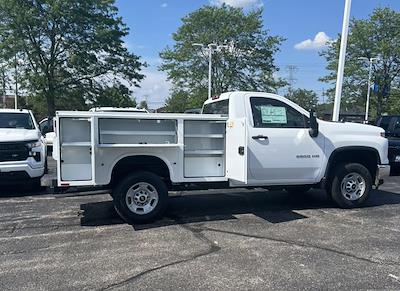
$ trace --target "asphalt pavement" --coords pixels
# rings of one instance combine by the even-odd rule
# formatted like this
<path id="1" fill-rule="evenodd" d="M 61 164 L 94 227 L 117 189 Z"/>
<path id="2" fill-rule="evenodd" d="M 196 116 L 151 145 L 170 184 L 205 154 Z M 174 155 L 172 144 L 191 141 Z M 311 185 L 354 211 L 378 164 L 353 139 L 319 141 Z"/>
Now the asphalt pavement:
<path id="1" fill-rule="evenodd" d="M 268 192 L 264 190 L 226 190 L 195 192 L 170 199 L 170 205 L 165 218 L 153 224 L 131 226 L 122 222 L 115 212 L 109 195 L 92 193 L 45 194 L 18 189 L 3 189 L 0 200 L 0 290 L 183 290 L 229 290 L 292 289 L 400 289 L 400 177 L 390 177 L 379 191 L 374 191 L 366 207 L 352 210 L 337 209 L 326 198 L 322 191 L 314 190 L 304 195 L 295 195 L 282 192 Z"/>

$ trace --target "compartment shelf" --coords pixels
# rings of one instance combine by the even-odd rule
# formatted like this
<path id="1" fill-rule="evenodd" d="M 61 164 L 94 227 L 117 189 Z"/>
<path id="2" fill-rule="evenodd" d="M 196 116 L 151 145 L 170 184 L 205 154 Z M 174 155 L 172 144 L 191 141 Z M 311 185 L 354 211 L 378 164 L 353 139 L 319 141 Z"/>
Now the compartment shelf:
<path id="1" fill-rule="evenodd" d="M 222 134 L 185 134 L 184 138 L 224 138 L 224 135 Z"/>
<path id="2" fill-rule="evenodd" d="M 224 155 L 224 151 L 222 150 L 188 150 L 184 152 L 185 156 L 190 155 L 203 155 Z"/>
<path id="3" fill-rule="evenodd" d="M 60 145 L 62 146 L 69 147 L 87 147 L 91 146 L 91 143 L 89 142 L 64 142 Z"/>
<path id="4" fill-rule="evenodd" d="M 99 144 L 98 147 L 105 148 L 121 148 L 130 147 L 134 148 L 147 147 L 164 148 L 173 147 L 178 147 L 183 146 L 182 144 L 178 144 L 174 143 L 176 144 Z"/>
<path id="5" fill-rule="evenodd" d="M 103 130 L 99 132 L 102 135 L 133 135 L 148 136 L 152 135 L 171 136 L 169 135 L 173 136 L 177 134 L 176 133 L 175 131 L 134 131 L 108 130 Z"/>

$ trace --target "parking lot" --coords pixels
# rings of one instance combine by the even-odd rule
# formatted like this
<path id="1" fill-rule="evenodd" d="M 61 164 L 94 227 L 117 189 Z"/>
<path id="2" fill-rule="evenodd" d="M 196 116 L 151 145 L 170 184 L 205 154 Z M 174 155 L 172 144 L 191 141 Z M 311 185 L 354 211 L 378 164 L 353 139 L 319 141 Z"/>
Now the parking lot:
<path id="1" fill-rule="evenodd" d="M 314 190 L 307 194 L 298 196 L 282 192 L 268 192 L 261 190 L 237 190 L 189 193 L 183 196 L 171 198 L 167 218 L 152 224 L 131 226 L 122 222 L 115 212 L 109 195 L 96 193 L 39 194 L 15 189 L 3 190 L 0 200 L 0 290 L 14 290 L 119 289 L 123 290 L 168 289 L 172 290 L 213 289 L 227 290 L 234 289 L 294 288 L 303 289 L 400 289 L 400 177 L 390 177 L 384 186 L 373 194 L 367 206 L 361 209 L 345 210 L 334 208 L 321 191 Z"/>

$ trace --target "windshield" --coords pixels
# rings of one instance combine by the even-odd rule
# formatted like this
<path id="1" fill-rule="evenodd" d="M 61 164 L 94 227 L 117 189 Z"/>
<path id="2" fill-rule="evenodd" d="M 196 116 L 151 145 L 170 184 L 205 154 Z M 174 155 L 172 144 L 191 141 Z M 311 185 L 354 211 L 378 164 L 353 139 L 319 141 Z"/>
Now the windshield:
<path id="1" fill-rule="evenodd" d="M 0 113 L 0 128 L 12 128 L 35 129 L 35 127 L 31 117 L 29 113 Z"/>

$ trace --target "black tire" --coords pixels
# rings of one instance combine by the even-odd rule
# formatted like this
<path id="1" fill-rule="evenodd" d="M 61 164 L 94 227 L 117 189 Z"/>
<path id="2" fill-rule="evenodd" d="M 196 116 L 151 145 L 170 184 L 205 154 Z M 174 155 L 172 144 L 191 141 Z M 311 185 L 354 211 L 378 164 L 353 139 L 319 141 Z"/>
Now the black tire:
<path id="1" fill-rule="evenodd" d="M 151 222 L 161 217 L 167 208 L 168 200 L 168 191 L 165 184 L 160 177 L 150 172 L 143 171 L 134 173 L 126 177 L 120 182 L 116 186 L 113 190 L 113 195 L 114 206 L 118 214 L 129 224 L 139 224 Z M 146 183 L 156 190 L 158 196 L 158 200 L 155 207 L 150 212 L 141 214 L 136 213 L 129 208 L 128 205 L 129 203 L 133 208 L 137 207 L 140 211 L 140 207 L 135 203 L 140 203 L 140 201 L 134 201 L 131 196 L 128 196 L 128 190 L 129 190 L 138 183 Z M 151 200 L 146 204 L 152 204 Z M 142 207 L 143 210 L 145 207 Z"/>
<path id="2" fill-rule="evenodd" d="M 298 185 L 296 186 L 289 186 L 285 187 L 285 190 L 291 194 L 304 194 L 308 192 L 312 187 L 308 185 Z"/>
<path id="3" fill-rule="evenodd" d="M 356 163 L 351 163 L 347 164 L 341 164 L 336 167 L 333 176 L 332 180 L 327 190 L 328 194 L 331 198 L 339 207 L 344 208 L 354 208 L 362 206 L 367 200 L 369 198 L 372 187 L 372 177 L 368 169 L 364 166 L 360 164 Z M 364 190 L 356 190 L 361 187 L 356 184 L 354 190 L 351 188 L 354 183 L 352 180 L 356 181 L 361 179 L 362 177 L 363 183 L 358 183 L 359 185 L 364 184 L 365 186 Z M 347 176 L 350 179 L 349 183 L 346 183 L 345 179 Z M 346 190 L 342 191 L 342 182 L 344 188 L 349 189 L 349 191 Z M 351 194 L 350 191 L 358 192 L 360 194 Z"/>

